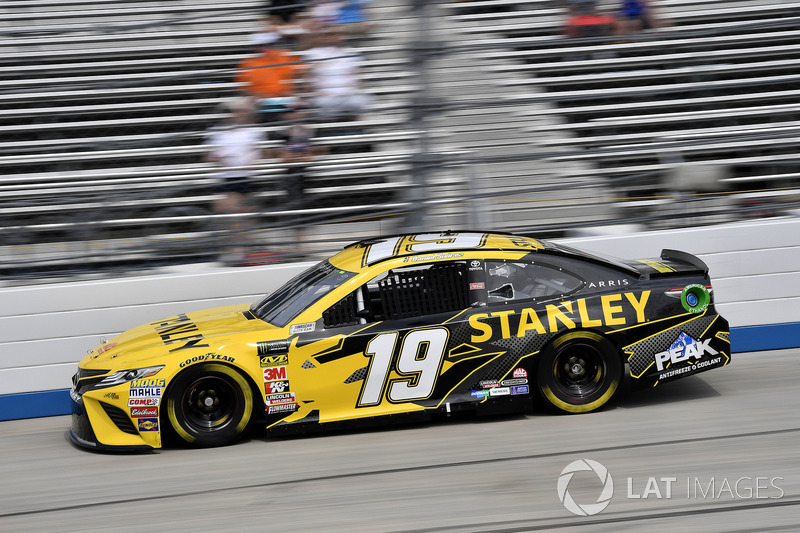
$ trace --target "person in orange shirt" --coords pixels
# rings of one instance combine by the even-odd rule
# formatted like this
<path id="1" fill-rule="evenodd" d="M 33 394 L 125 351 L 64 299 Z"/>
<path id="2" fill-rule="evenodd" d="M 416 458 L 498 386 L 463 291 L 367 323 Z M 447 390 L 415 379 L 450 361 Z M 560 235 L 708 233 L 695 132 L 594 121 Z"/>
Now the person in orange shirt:
<path id="1" fill-rule="evenodd" d="M 239 86 L 240 90 L 257 101 L 260 114 L 264 120 L 276 120 L 281 118 L 282 112 L 293 99 L 295 92 L 295 82 L 300 78 L 303 68 L 299 57 L 289 50 L 279 47 L 280 36 L 274 33 L 260 33 L 254 35 L 253 39 L 257 46 L 260 55 L 242 60 L 238 65 L 239 69 L 235 77 L 235 81 Z"/>

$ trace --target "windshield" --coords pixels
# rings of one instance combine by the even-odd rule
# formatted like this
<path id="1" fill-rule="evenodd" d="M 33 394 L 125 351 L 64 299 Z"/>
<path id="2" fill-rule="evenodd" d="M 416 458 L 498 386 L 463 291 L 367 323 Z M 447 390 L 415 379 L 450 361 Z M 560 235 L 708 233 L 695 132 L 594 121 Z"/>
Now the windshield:
<path id="1" fill-rule="evenodd" d="M 337 269 L 326 260 L 312 267 L 298 275 L 278 290 L 268 295 L 261 301 L 252 306 L 251 310 L 255 316 L 269 323 L 279 327 L 284 327 L 304 310 L 344 282 L 355 276 L 355 273 Z"/>

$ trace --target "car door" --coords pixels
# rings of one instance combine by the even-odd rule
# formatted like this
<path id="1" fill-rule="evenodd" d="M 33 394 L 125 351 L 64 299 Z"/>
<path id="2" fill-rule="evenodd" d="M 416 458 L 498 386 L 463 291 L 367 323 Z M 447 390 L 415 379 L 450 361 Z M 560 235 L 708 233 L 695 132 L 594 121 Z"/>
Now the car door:
<path id="1" fill-rule="evenodd" d="M 452 333 L 455 328 L 466 327 L 463 317 L 459 319 L 470 306 L 468 267 L 466 261 L 441 261 L 412 265 L 386 270 L 354 290 L 324 312 L 322 322 L 327 335 L 339 339 L 335 347 L 314 356 L 313 363 L 325 370 L 319 373 L 324 379 L 314 385 L 314 394 L 319 400 L 320 422 L 424 411 L 429 408 L 437 408 L 452 386 L 452 375 L 442 379 L 451 365 L 446 359 L 453 344 Z"/>

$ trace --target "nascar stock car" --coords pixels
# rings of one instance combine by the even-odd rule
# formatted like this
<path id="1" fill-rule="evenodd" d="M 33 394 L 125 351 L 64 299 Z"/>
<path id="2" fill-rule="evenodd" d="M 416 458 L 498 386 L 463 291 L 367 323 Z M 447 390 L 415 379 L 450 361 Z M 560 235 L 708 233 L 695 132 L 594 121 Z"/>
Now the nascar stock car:
<path id="1" fill-rule="evenodd" d="M 149 449 L 161 447 L 165 438 L 194 447 L 225 445 L 238 440 L 252 424 L 264 424 L 268 435 L 339 427 L 348 423 L 373 423 L 471 410 L 481 414 L 528 410 L 536 400 L 562 413 L 584 413 L 599 409 L 613 397 L 623 378 L 640 387 L 651 387 L 730 363 L 729 323 L 715 311 L 707 266 L 692 254 L 664 249 L 660 258 L 632 260 L 605 258 L 549 242 L 508 234 L 465 232 L 388 236 L 358 242 L 303 272 L 259 302 L 181 314 L 131 329 L 96 347 L 80 363 L 71 391 L 73 407 L 71 438 L 75 444 L 96 449 Z"/>

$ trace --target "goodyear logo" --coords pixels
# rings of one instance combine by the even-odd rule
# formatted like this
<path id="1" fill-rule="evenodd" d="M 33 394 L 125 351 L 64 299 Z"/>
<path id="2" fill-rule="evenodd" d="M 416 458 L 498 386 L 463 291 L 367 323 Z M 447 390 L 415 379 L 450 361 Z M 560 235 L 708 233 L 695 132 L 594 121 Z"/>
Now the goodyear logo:
<path id="1" fill-rule="evenodd" d="M 146 418 L 138 418 L 138 430 L 141 432 L 153 432 L 159 430 L 158 423 L 158 418 L 152 418 L 148 417 Z"/>
<path id="2" fill-rule="evenodd" d="M 183 368 L 189 365 L 199 362 L 219 360 L 219 361 L 234 362 L 235 358 L 231 356 L 226 356 L 213 353 L 207 353 L 207 354 L 195 356 L 179 364 L 179 367 Z"/>
<path id="3" fill-rule="evenodd" d="M 261 357 L 260 362 L 260 366 L 263 368 L 268 367 L 283 366 L 288 365 L 288 354 L 281 354 L 283 355 L 265 356 Z"/>
<path id="4" fill-rule="evenodd" d="M 524 337 L 528 331 L 535 330 L 538 334 L 555 333 L 562 328 L 573 329 L 577 327 L 624 326 L 628 324 L 628 318 L 633 310 L 636 323 L 646 322 L 645 310 L 651 291 L 647 290 L 638 294 L 633 292 L 605 295 L 600 296 L 600 308 L 590 312 L 586 299 L 582 298 L 575 301 L 565 301 L 558 304 L 547 304 L 543 313 L 530 308 L 525 308 L 520 311 L 507 310 L 471 315 L 468 320 L 470 326 L 478 332 L 472 334 L 471 342 L 476 343 L 488 341 L 499 333 L 502 338 Z M 490 323 L 482 322 L 491 318 L 498 318 L 499 322 Z"/>

